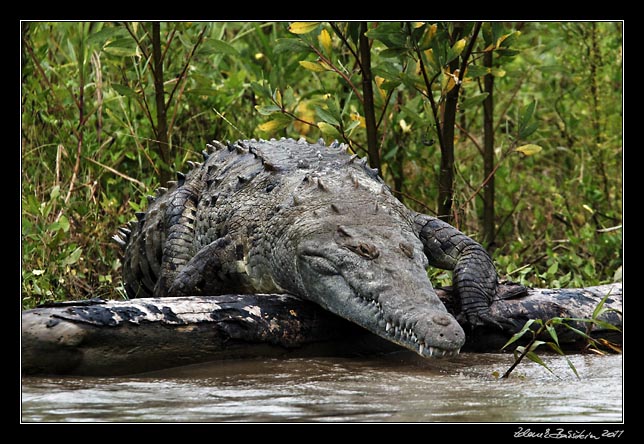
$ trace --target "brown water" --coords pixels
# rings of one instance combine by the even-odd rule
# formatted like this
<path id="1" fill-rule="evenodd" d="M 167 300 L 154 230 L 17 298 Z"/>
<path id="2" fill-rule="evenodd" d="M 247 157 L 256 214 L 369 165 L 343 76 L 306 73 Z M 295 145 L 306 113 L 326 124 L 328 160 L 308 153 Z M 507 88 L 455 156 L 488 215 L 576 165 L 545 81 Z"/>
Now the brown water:
<path id="1" fill-rule="evenodd" d="M 621 422 L 623 418 L 623 359 L 621 355 L 601 356 L 571 355 L 570 359 L 579 372 L 581 381 L 574 376 L 563 357 L 545 355 L 544 359 L 557 377 L 532 362 L 522 363 L 507 381 L 493 377 L 493 372 L 503 373 L 512 363 L 512 355 L 464 353 L 452 360 L 427 360 L 406 352 L 366 358 L 306 358 L 275 360 L 252 360 L 220 362 L 180 368 L 133 377 L 101 378 L 22 378 L 22 421 L 27 422 L 221 422 L 225 421 L 254 422 L 582 422 Z"/>

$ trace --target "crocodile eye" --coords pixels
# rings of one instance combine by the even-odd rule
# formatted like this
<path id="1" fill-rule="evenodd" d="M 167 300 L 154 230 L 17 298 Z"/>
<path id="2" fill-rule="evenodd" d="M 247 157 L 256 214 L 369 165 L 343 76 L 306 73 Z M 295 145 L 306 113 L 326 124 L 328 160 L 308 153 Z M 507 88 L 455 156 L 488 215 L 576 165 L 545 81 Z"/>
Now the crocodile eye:
<path id="1" fill-rule="evenodd" d="M 405 255 L 411 259 L 413 259 L 414 255 L 414 249 L 412 245 L 408 243 L 402 241 L 399 245 L 400 248 Z"/>
<path id="2" fill-rule="evenodd" d="M 356 245 L 345 245 L 351 251 L 370 260 L 375 259 L 380 255 L 378 248 L 374 245 L 366 243 L 360 243 Z"/>

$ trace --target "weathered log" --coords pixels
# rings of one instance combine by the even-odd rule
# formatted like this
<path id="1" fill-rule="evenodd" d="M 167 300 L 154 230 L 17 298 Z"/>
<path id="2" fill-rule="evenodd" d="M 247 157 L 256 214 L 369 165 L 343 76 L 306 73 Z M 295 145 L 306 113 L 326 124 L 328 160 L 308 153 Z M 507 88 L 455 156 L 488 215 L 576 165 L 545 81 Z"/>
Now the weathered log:
<path id="1" fill-rule="evenodd" d="M 403 350 L 397 346 L 308 302 L 286 295 L 223 295 L 207 297 L 191 297 L 114 301 L 92 300 L 53 304 L 22 312 L 22 371 L 27 374 L 123 375 L 223 359 L 294 356 L 343 356 Z M 491 329 L 487 327 L 467 328 L 468 340 L 465 349 L 480 351 L 496 351 L 530 318 L 548 319 L 554 316 L 588 318 L 603 297 L 610 293 L 605 306 L 621 313 L 622 303 L 621 283 L 582 289 L 534 289 L 518 294 L 515 286 L 502 286 L 500 294 L 501 298 L 492 304 L 493 312 L 513 321 L 516 327 L 505 331 Z M 458 318 L 459 310 L 448 288 L 437 291 L 448 309 Z M 620 328 L 622 324 L 621 314 L 611 311 L 603 315 L 602 320 Z M 614 332 L 597 330 L 593 334 L 621 344 L 621 335 L 615 336 Z M 580 338 L 562 331 L 559 337 L 561 342 L 572 342 Z M 585 325 L 576 326 L 585 331 Z"/>

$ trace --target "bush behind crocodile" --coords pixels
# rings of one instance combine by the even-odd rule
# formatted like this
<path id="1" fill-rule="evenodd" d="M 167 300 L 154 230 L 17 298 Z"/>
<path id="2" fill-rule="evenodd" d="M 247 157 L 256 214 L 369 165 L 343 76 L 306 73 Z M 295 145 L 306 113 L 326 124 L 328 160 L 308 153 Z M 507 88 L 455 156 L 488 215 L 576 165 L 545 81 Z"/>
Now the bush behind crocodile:
<path id="1" fill-rule="evenodd" d="M 185 175 L 180 173 L 168 190 L 160 188 L 145 213 L 137 213 L 137 220 L 114 237 L 124 248 L 123 274 L 126 291 L 131 298 L 239 293 L 288 293 L 310 301 L 387 339 L 427 357 L 453 356 L 466 341 L 463 329 L 442 304 L 428 279 L 426 270 L 429 265 L 453 271 L 453 284 L 459 296 L 462 310 L 471 325 L 490 324 L 500 327 L 506 322 L 489 314 L 489 307 L 497 288 L 497 275 L 489 255 L 478 243 L 439 219 L 410 210 L 394 197 L 377 173 L 366 165 L 366 160 L 347 153 L 347 146 L 336 142 L 326 147 L 321 139 L 315 144 L 289 139 L 252 140 L 230 143 L 212 142 L 204 152 L 204 164 L 192 163 L 192 169 Z"/>

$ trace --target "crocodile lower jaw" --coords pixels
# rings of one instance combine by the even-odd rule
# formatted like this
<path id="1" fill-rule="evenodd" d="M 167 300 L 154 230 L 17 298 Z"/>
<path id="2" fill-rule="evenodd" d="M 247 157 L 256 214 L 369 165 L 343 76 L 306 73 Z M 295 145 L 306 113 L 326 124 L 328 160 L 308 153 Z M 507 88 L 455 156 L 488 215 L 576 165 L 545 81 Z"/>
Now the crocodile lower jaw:
<path id="1" fill-rule="evenodd" d="M 429 346 L 423 341 L 419 339 L 412 328 L 405 328 L 392 321 L 386 321 L 384 311 L 379 302 L 369 299 L 369 300 L 361 298 L 364 304 L 373 311 L 377 320 L 376 324 L 383 329 L 381 336 L 386 338 L 393 342 L 415 351 L 421 356 L 429 358 L 440 358 L 457 356 L 460 352 L 460 348 L 452 350 L 450 350 L 435 346 Z"/>

